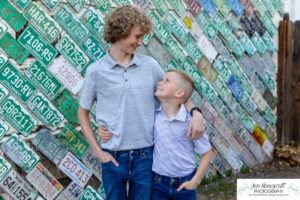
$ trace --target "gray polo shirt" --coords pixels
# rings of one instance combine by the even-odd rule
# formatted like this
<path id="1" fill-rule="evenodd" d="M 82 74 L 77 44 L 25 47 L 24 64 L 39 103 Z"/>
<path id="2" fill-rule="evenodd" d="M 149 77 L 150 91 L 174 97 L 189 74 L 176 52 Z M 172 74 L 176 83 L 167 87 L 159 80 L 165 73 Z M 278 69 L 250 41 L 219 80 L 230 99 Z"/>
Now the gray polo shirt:
<path id="1" fill-rule="evenodd" d="M 113 133 L 112 139 L 105 143 L 101 143 L 101 147 L 110 150 L 126 150 L 143 148 L 153 145 L 153 129 L 155 109 L 156 100 L 154 94 L 158 82 L 163 76 L 164 72 L 158 63 L 151 57 L 138 54 L 134 54 L 130 64 L 125 68 L 121 66 L 107 53 L 103 58 L 90 65 L 87 71 L 85 78 L 84 85 L 81 92 L 80 105 L 82 108 L 90 110 L 96 101 L 96 123 L 105 125 L 109 131 Z"/>

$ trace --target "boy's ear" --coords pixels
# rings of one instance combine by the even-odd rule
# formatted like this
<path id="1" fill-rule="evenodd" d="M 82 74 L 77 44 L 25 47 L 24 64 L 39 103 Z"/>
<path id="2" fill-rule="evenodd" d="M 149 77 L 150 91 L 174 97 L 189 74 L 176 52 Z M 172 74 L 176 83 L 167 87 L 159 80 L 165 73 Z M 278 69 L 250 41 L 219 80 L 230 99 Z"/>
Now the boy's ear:
<path id="1" fill-rule="evenodd" d="M 178 89 L 175 94 L 176 97 L 179 98 L 183 97 L 185 95 L 185 91 L 182 89 Z"/>

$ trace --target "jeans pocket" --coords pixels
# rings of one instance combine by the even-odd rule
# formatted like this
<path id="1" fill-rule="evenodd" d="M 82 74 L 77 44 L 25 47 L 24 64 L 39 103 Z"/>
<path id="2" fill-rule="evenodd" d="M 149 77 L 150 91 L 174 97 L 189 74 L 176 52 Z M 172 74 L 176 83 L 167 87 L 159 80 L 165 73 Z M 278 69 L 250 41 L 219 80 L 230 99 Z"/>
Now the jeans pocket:
<path id="1" fill-rule="evenodd" d="M 144 152 L 143 150 L 141 157 L 145 159 L 151 159 L 152 161 L 153 157 L 153 150 L 145 150 Z"/>
<path id="2" fill-rule="evenodd" d="M 153 174 L 152 178 L 152 182 L 155 183 L 160 183 L 161 181 L 161 177 L 159 175 L 155 174 Z"/>

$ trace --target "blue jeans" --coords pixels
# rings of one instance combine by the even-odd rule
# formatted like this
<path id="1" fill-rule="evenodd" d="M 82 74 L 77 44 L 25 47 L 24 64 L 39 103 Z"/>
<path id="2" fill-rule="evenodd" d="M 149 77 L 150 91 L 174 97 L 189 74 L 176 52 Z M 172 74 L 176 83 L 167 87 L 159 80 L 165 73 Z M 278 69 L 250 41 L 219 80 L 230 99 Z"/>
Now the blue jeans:
<path id="1" fill-rule="evenodd" d="M 111 154 L 115 158 L 119 164 L 118 168 L 111 162 L 106 163 L 102 164 L 102 174 L 104 189 L 106 194 L 107 200 L 124 200 L 128 199 L 133 200 L 149 200 L 151 192 L 152 169 L 153 155 L 153 146 L 147 148 L 121 151 L 114 151 L 104 150 Z M 128 182 L 129 184 L 129 188 L 128 195 L 126 188 Z"/>
<path id="2" fill-rule="evenodd" d="M 195 173 L 195 171 L 189 175 L 182 177 L 173 178 L 165 176 L 163 176 L 154 172 L 153 171 L 152 186 L 152 200 L 167 200 L 171 199 L 178 200 L 196 200 L 196 190 L 192 190 L 182 189 L 182 190 L 178 192 L 176 191 L 180 185 L 186 181 L 192 180 L 191 179 Z"/>

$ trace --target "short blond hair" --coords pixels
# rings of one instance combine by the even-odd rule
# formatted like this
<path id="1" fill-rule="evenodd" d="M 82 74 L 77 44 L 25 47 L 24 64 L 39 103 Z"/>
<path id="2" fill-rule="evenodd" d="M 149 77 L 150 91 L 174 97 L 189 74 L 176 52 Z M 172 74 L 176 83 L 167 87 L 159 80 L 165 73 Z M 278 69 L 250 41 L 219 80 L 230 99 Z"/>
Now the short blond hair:
<path id="1" fill-rule="evenodd" d="M 110 14 L 106 19 L 105 27 L 104 32 L 104 40 L 107 42 L 112 44 L 122 39 L 123 39 L 127 38 L 130 34 L 132 29 L 136 26 L 140 26 L 141 31 L 145 34 L 147 34 L 151 31 L 152 27 L 152 23 L 151 20 L 143 11 L 136 7 L 128 5 L 124 6 L 119 7 Z"/>
<path id="2" fill-rule="evenodd" d="M 193 79 L 187 74 L 181 71 L 177 70 L 170 70 L 167 72 L 172 72 L 176 73 L 177 77 L 179 78 L 177 84 L 178 82 L 178 87 L 179 87 L 184 90 L 184 96 L 182 97 L 183 103 L 187 101 L 191 96 L 193 92 L 195 87 Z"/>

